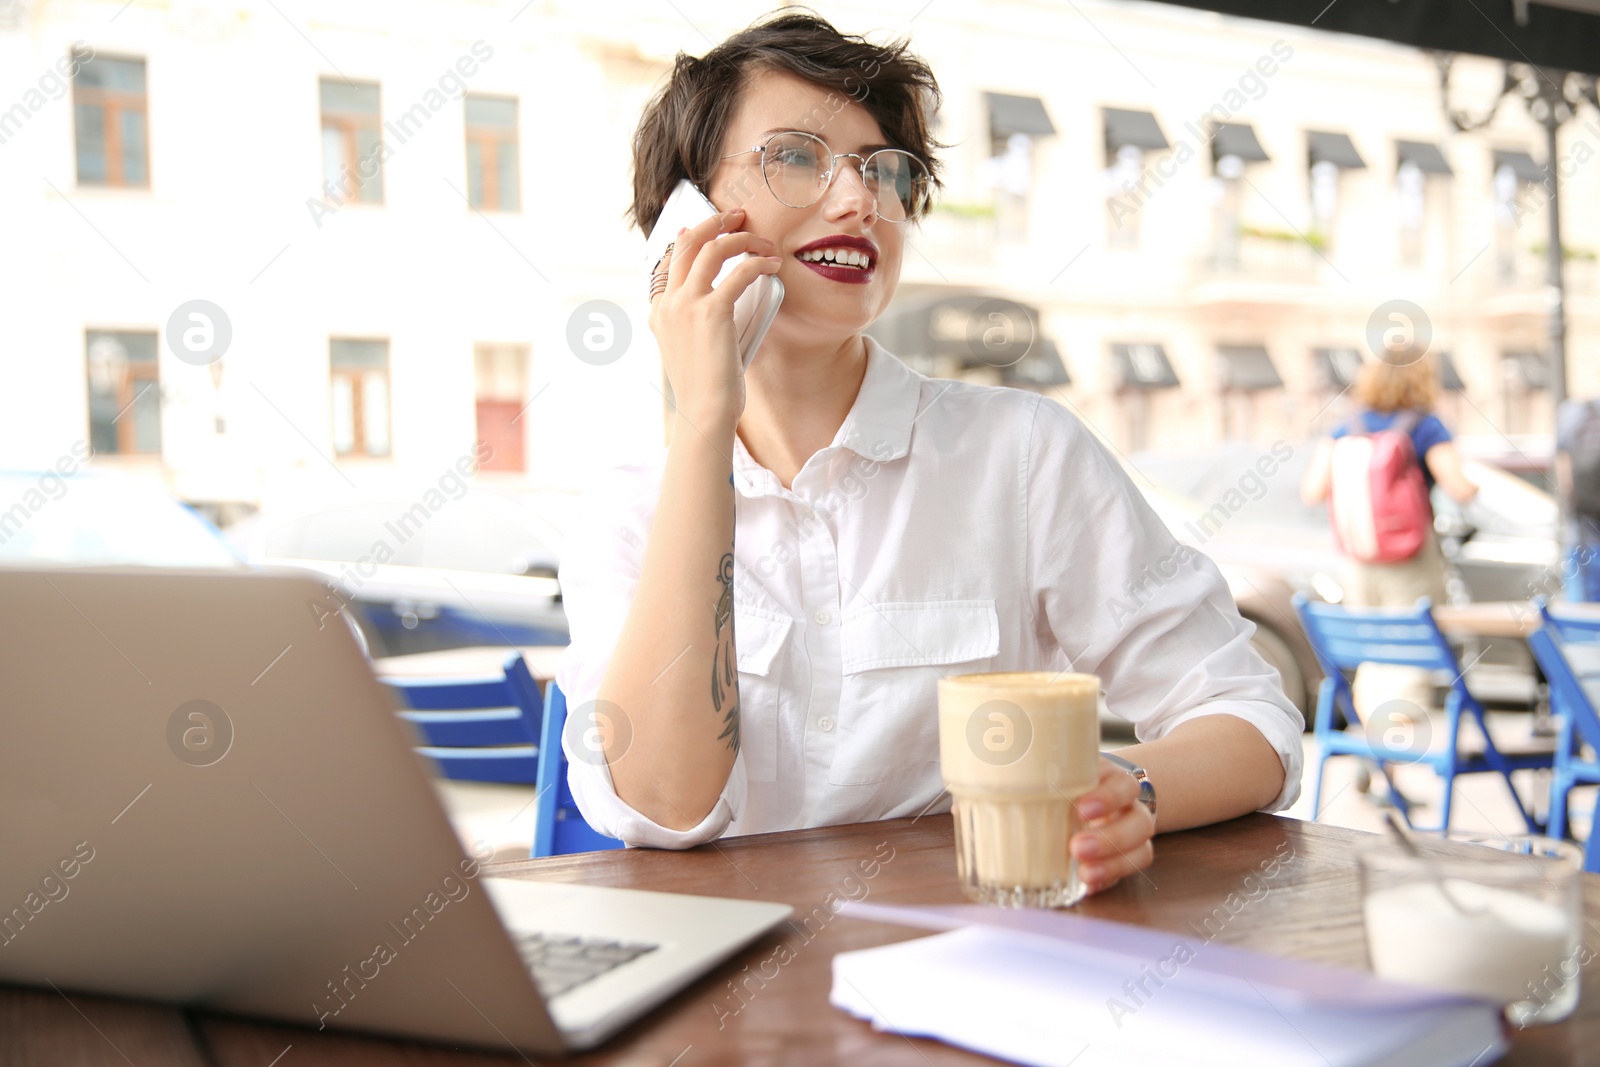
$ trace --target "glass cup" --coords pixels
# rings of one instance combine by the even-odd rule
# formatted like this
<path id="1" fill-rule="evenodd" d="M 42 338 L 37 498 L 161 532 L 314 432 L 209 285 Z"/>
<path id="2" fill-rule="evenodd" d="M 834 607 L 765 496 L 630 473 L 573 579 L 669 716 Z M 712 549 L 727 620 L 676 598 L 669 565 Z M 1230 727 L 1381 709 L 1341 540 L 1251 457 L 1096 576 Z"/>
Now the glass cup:
<path id="1" fill-rule="evenodd" d="M 940 753 L 943 779 L 951 794 L 959 880 L 967 897 L 978 902 L 1015 907 L 1062 907 L 1080 900 L 1085 890 L 1068 847 L 1070 836 L 1082 826 L 1074 801 L 1094 786 L 1098 777 L 1099 730 L 1098 709 L 1099 679 L 1093 675 L 1045 672 L 1010 672 L 965 675 L 942 679 L 939 684 Z"/>
<path id="2" fill-rule="evenodd" d="M 1374 846 L 1360 855 L 1367 945 L 1373 971 L 1382 978 L 1456 992 L 1502 1003 L 1507 1019 L 1518 1027 L 1560 1021 L 1572 1013 L 1578 1001 L 1582 911 L 1582 852 L 1570 843 L 1528 835 L 1505 837 L 1452 832 L 1439 843 L 1419 838 L 1426 861 L 1411 857 L 1391 841 Z"/>

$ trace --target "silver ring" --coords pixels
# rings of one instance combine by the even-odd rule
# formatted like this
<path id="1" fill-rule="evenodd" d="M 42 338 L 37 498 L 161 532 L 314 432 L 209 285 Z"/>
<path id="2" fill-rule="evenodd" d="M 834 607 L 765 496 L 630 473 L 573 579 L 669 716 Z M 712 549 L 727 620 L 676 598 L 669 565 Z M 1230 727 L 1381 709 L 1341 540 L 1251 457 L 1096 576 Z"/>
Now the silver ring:
<path id="1" fill-rule="evenodd" d="M 674 243 L 669 243 L 652 272 L 649 289 L 649 299 L 652 300 L 665 291 L 668 281 L 668 270 Z"/>

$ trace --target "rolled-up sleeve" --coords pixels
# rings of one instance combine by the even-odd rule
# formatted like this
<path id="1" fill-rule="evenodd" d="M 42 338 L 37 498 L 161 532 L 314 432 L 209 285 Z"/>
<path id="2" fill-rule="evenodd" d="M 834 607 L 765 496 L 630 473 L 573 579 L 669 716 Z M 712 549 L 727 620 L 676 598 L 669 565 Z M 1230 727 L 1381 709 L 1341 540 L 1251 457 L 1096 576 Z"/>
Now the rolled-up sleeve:
<path id="1" fill-rule="evenodd" d="M 568 714 L 561 740 L 568 763 L 568 783 L 581 814 L 593 829 L 631 845 L 673 849 L 688 848 L 720 837 L 743 808 L 747 786 L 742 756 L 737 758 L 727 784 L 710 812 L 696 827 L 681 831 L 665 828 L 618 798 L 598 732 L 612 729 L 631 739 L 632 731 L 619 710 L 596 704 L 602 682 L 638 588 L 651 508 L 640 506 L 641 495 L 655 492 L 646 468 L 624 466 L 607 473 L 581 498 L 578 520 L 567 535 L 558 574 L 571 640 L 559 663 L 555 680 L 567 700 Z M 616 758 L 627 759 L 626 748 Z"/>
<path id="2" fill-rule="evenodd" d="M 1283 691 L 1280 678 L 1250 644 L 1255 625 L 1240 615 L 1224 578 L 1208 556 L 1176 540 L 1121 467 L 1071 412 L 1044 398 L 1038 404 L 1025 460 L 1027 554 L 1039 625 L 1049 627 L 1076 671 L 1099 675 L 1110 711 L 1132 722 L 1141 742 L 1163 737 L 1179 724 L 1207 715 L 1228 714 L 1250 722 L 1275 749 L 1286 773 L 1282 790 L 1265 811 L 1283 810 L 1298 798 L 1303 767 L 1303 718 Z"/>

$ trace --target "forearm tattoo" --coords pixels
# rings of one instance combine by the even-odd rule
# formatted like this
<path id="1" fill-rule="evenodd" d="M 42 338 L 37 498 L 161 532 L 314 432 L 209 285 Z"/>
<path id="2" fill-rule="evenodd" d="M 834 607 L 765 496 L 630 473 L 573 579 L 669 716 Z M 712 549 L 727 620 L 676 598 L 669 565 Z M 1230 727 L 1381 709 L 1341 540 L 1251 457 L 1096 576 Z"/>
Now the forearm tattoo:
<path id="1" fill-rule="evenodd" d="M 721 557 L 718 578 L 723 587 L 716 607 L 711 687 L 714 711 L 723 715 L 723 728 L 717 739 L 727 739 L 728 746 L 737 754 L 740 746 L 740 712 L 733 605 L 733 578 L 734 560 L 731 552 Z"/>

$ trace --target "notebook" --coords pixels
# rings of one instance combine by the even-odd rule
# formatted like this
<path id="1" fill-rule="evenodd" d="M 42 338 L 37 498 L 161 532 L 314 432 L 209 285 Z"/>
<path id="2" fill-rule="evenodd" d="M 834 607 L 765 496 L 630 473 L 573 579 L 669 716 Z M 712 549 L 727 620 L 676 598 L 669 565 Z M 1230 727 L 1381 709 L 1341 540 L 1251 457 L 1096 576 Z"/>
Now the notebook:
<path id="1" fill-rule="evenodd" d="M 1269 1063 L 1279 1067 L 1354 1067 L 1360 1065 L 1483 1067 L 1501 1057 L 1506 1047 L 1498 1006 L 1439 992 L 1384 982 L 1368 973 L 1264 955 L 1198 938 L 1066 913 L 978 907 L 910 908 L 850 903 L 842 912 L 858 918 L 944 931 L 925 938 L 835 956 L 831 1003 L 883 1031 L 935 1039 L 1018 1063 L 1046 1067 L 1124 1067 L 1136 1063 L 1227 1065 Z"/>

